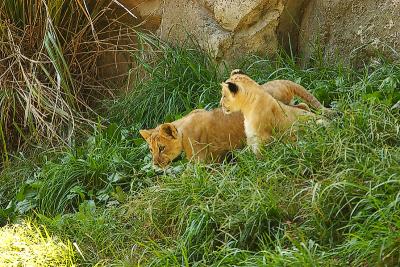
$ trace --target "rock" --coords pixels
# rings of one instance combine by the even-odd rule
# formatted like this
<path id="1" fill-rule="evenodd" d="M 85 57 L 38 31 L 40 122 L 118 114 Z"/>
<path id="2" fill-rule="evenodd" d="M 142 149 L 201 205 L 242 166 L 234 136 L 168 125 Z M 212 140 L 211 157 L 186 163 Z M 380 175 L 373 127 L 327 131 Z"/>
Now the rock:
<path id="1" fill-rule="evenodd" d="M 276 32 L 277 26 L 278 28 L 279 19 L 284 7 L 281 1 L 274 1 L 274 5 L 266 5 L 260 6 L 250 14 L 237 26 L 237 31 L 235 31 L 233 41 L 231 47 L 224 53 L 226 61 L 231 61 L 231 59 L 236 59 L 242 57 L 247 54 L 260 54 L 272 56 L 278 51 L 278 40 Z"/>
<path id="2" fill-rule="evenodd" d="M 232 32 L 236 30 L 240 25 L 240 28 L 244 28 L 257 21 L 261 18 L 262 7 L 269 1 L 259 0 L 216 0 L 214 7 L 214 16 L 216 21 L 225 29 Z"/>
<path id="3" fill-rule="evenodd" d="M 283 0 L 203 0 L 193 1 L 178 0 L 174 1 L 165 1 L 162 5 L 162 21 L 158 32 L 161 38 L 175 42 L 181 42 L 185 40 L 189 32 L 199 43 L 202 48 L 210 51 L 217 60 L 224 59 L 230 61 L 249 53 L 260 53 L 272 55 L 276 52 L 278 45 L 276 30 L 279 22 L 279 18 L 284 8 Z"/>
<path id="4" fill-rule="evenodd" d="M 161 5 L 160 0 L 119 0 L 122 6 L 126 7 L 126 9 L 133 13 L 137 17 L 140 22 L 139 24 L 141 27 L 154 32 L 158 29 L 161 23 L 161 8 L 160 10 Z"/>
<path id="5" fill-rule="evenodd" d="M 391 57 L 398 57 L 400 34 L 400 0 L 387 0 L 381 1 L 369 0 L 216 0 L 118 0 L 138 17 L 136 22 L 141 27 L 156 33 L 164 40 L 182 45 L 187 44 L 188 33 L 192 39 L 196 40 L 201 48 L 209 51 L 218 61 L 223 60 L 231 62 L 247 54 L 260 54 L 274 56 L 280 46 L 296 55 L 305 58 L 304 63 L 308 62 L 318 51 L 326 62 L 334 62 L 339 56 L 347 63 L 357 62 L 363 59 L 377 55 L 378 50 Z"/>
<path id="6" fill-rule="evenodd" d="M 387 0 L 383 1 L 369 0 L 311 0 L 305 11 L 301 25 L 301 30 L 299 42 L 299 54 L 305 58 L 305 63 L 308 62 L 315 52 L 319 49 L 325 61 L 333 63 L 339 57 L 346 63 L 356 63 L 367 58 L 376 56 L 378 52 L 390 57 L 399 57 L 397 52 L 400 47 L 400 22 L 399 18 L 400 10 L 400 0 Z"/>
<path id="7" fill-rule="evenodd" d="M 200 4 L 194 1 L 176 0 L 165 2 L 162 8 L 162 21 L 158 32 L 160 37 L 165 40 L 171 41 L 175 43 L 186 43 L 188 35 L 199 43 L 202 48 L 208 50 L 217 58 L 221 57 L 223 52 L 231 46 L 232 40 L 232 33 L 222 28 L 215 20 L 213 14 L 210 10 L 211 6 L 198 5 Z"/>

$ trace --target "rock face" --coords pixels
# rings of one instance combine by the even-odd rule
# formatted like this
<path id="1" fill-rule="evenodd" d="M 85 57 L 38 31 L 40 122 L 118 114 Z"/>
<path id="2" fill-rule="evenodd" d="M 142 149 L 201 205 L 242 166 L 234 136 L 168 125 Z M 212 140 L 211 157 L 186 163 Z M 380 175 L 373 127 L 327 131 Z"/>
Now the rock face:
<path id="1" fill-rule="evenodd" d="M 346 63 L 355 63 L 375 55 L 379 51 L 387 56 L 392 57 L 396 56 L 395 50 L 399 51 L 400 45 L 400 0 L 385 0 L 381 1 L 371 0 L 311 0 L 306 9 L 302 19 L 300 37 L 298 46 L 300 55 L 304 57 L 306 61 L 312 56 L 316 49 L 315 43 L 318 43 L 319 49 L 326 61 L 331 62 L 339 57 Z"/>
<path id="2" fill-rule="evenodd" d="M 317 46 L 322 54 L 327 61 L 331 61 L 338 55 L 348 61 L 350 55 L 354 55 L 353 60 L 376 54 L 376 48 L 392 57 L 395 53 L 389 46 L 399 51 L 400 25 L 400 0 L 385 0 L 381 1 L 373 0 L 119 0 L 143 22 L 142 27 L 157 33 L 162 39 L 182 44 L 187 38 L 188 34 L 199 43 L 201 47 L 210 51 L 217 60 L 225 60 L 230 61 L 249 53 L 255 53 L 271 55 L 275 54 L 280 45 L 287 50 L 304 57 L 306 61 L 312 57 Z M 362 49 L 354 50 L 362 45 Z"/>
<path id="3" fill-rule="evenodd" d="M 175 41 L 181 41 L 185 39 L 188 33 L 194 36 L 202 47 L 210 50 L 216 59 L 232 59 L 245 53 L 258 53 L 263 52 L 268 54 L 272 54 L 276 51 L 278 44 L 276 32 L 280 15 L 284 9 L 283 0 L 205 0 L 201 1 L 189 0 L 177 0 L 173 1 L 166 1 L 162 6 L 162 20 L 159 33 L 162 38 Z"/>
<path id="4" fill-rule="evenodd" d="M 201 5 L 195 1 L 179 0 L 164 2 L 163 9 L 162 21 L 158 32 L 162 39 L 164 39 L 179 43 L 186 41 L 188 34 L 198 42 L 200 46 L 211 51 L 215 57 L 221 57 L 221 51 L 225 51 L 232 43 L 232 38 L 231 33 L 223 28 L 212 17 L 213 8 L 207 4 L 214 4 L 212 3 L 203 3 L 206 5 Z"/>
<path id="5" fill-rule="evenodd" d="M 119 0 L 122 6 L 123 6 L 128 10 L 134 14 L 142 22 L 138 24 L 141 26 L 141 27 L 151 31 L 155 31 L 159 28 L 161 21 L 161 4 L 160 0 Z"/>

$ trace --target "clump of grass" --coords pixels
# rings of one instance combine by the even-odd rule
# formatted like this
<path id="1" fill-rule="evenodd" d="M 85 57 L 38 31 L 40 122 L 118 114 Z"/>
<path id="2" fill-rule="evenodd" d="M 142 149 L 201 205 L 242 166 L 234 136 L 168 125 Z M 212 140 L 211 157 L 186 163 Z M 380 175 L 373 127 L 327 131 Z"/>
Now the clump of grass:
<path id="1" fill-rule="evenodd" d="M 56 237 L 50 235 L 43 226 L 39 226 L 28 221 L 18 224 L 0 228 L 0 265 L 5 266 L 76 266 L 75 253 L 72 245 L 69 241 L 65 242 Z"/>
<path id="2" fill-rule="evenodd" d="M 93 266 L 128 265 L 131 263 L 130 254 L 136 247 L 134 236 L 132 229 L 135 221 L 125 216 L 124 211 L 116 205 L 109 206 L 106 208 L 96 205 L 95 201 L 88 200 L 81 203 L 77 212 L 73 213 L 60 215 L 55 217 L 49 217 L 39 214 L 38 221 L 46 226 L 48 230 L 60 236 L 63 236 L 74 241 L 79 250 L 76 254 L 77 256 L 77 261 L 81 265 Z"/>
<path id="3" fill-rule="evenodd" d="M 135 81 L 129 93 L 114 104 L 111 109 L 113 120 L 128 125 L 136 124 L 142 127 L 153 127 L 157 124 L 164 121 L 172 121 L 195 108 L 204 108 L 215 107 L 218 101 L 219 83 L 221 79 L 221 72 L 218 66 L 208 54 L 199 50 L 183 47 L 172 46 L 169 44 L 153 38 L 148 35 L 140 35 L 138 39 L 140 44 L 147 49 L 145 53 L 139 53 L 135 54 L 136 60 L 141 69 L 136 72 Z M 153 112 L 156 107 L 157 112 Z"/>
<path id="4" fill-rule="evenodd" d="M 116 20 L 106 21 L 106 13 L 109 9 L 110 1 L 91 1 L 91 5 L 84 1 L 77 1 L 4 0 L 0 4 L 0 138 L 2 161 L 8 161 L 8 153 L 11 148 L 16 148 L 35 137 L 34 141 L 43 140 L 42 136 L 51 140 L 69 140 L 78 123 L 84 121 L 81 111 L 90 111 L 90 104 L 100 95 L 111 94 L 109 88 L 97 78 L 97 70 L 96 63 L 101 55 L 121 49 L 118 40 L 128 34 L 132 34 L 131 30 L 121 31 L 122 36 L 110 37 L 110 32 L 123 26 Z M 133 48 L 124 46 L 128 50 Z"/>
<path id="5" fill-rule="evenodd" d="M 151 183 L 152 171 L 148 171 L 143 165 L 150 159 L 146 157 L 146 151 L 142 140 L 131 138 L 126 130 L 120 128 L 113 124 L 104 129 L 98 128 L 92 137 L 88 138 L 87 142 L 66 151 L 62 151 L 44 162 L 33 171 L 32 175 L 25 180 L 19 187 L 17 194 L 9 204 L 17 213 L 24 214 L 37 208 L 41 213 L 48 215 L 55 215 L 63 213 L 76 211 L 82 202 L 90 200 L 105 204 L 112 202 L 117 203 L 122 202 L 126 196 L 122 189 L 135 192 Z"/>

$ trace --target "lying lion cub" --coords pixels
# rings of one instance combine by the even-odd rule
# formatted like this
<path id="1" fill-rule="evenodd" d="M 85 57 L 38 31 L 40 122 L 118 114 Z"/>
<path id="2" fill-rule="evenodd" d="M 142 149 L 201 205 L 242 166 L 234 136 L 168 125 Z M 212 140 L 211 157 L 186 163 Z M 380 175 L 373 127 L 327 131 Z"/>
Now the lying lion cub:
<path id="1" fill-rule="evenodd" d="M 240 111 L 244 114 L 244 124 L 247 143 L 257 156 L 260 152 L 260 147 L 262 143 L 268 142 L 273 134 L 277 133 L 281 133 L 289 129 L 301 117 L 311 117 L 316 115 L 306 110 L 287 105 L 276 99 L 261 86 L 245 74 L 239 73 L 235 73 L 224 83 L 222 83 L 222 95 L 220 103 L 224 113 L 229 114 Z M 282 84 L 286 81 L 280 81 Z"/>
<path id="2" fill-rule="evenodd" d="M 224 114 L 220 108 L 209 111 L 203 110 L 197 110 L 193 111 L 186 116 L 180 119 L 170 123 L 164 123 L 153 129 L 139 131 L 148 144 L 153 158 L 153 163 L 160 167 L 165 167 L 176 158 L 184 151 L 186 155 L 187 159 L 204 162 L 215 161 L 221 161 L 228 151 L 244 146 L 245 135 L 243 125 L 243 117 L 241 113 L 237 112 L 227 115 Z"/>
<path id="3" fill-rule="evenodd" d="M 220 108 L 211 111 L 201 110 L 194 110 L 186 116 L 176 121 L 159 125 L 154 129 L 140 130 L 140 133 L 148 144 L 153 158 L 153 163 L 160 167 L 165 167 L 176 158 L 184 151 L 188 160 L 192 159 L 203 162 L 218 161 L 223 159 L 226 153 L 236 148 L 241 148 L 245 143 L 245 134 L 243 124 L 243 116 L 239 111 L 225 116 Z M 302 98 L 314 108 L 322 107 L 318 100 L 302 87 L 289 81 L 273 81 L 262 85 L 264 89 L 276 98 L 285 103 L 290 104 L 295 95 Z M 302 109 L 308 110 L 308 106 L 302 103 L 295 106 Z M 234 70 L 230 75 L 235 75 L 240 70 Z"/>

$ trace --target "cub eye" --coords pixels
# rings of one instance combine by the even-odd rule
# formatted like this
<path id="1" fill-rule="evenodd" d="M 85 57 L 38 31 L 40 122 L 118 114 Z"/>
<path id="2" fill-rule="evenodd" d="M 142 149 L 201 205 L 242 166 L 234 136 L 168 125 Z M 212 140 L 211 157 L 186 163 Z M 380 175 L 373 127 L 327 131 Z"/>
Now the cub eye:
<path id="1" fill-rule="evenodd" d="M 159 145 L 159 151 L 162 152 L 165 150 L 165 146 L 163 145 Z"/>

